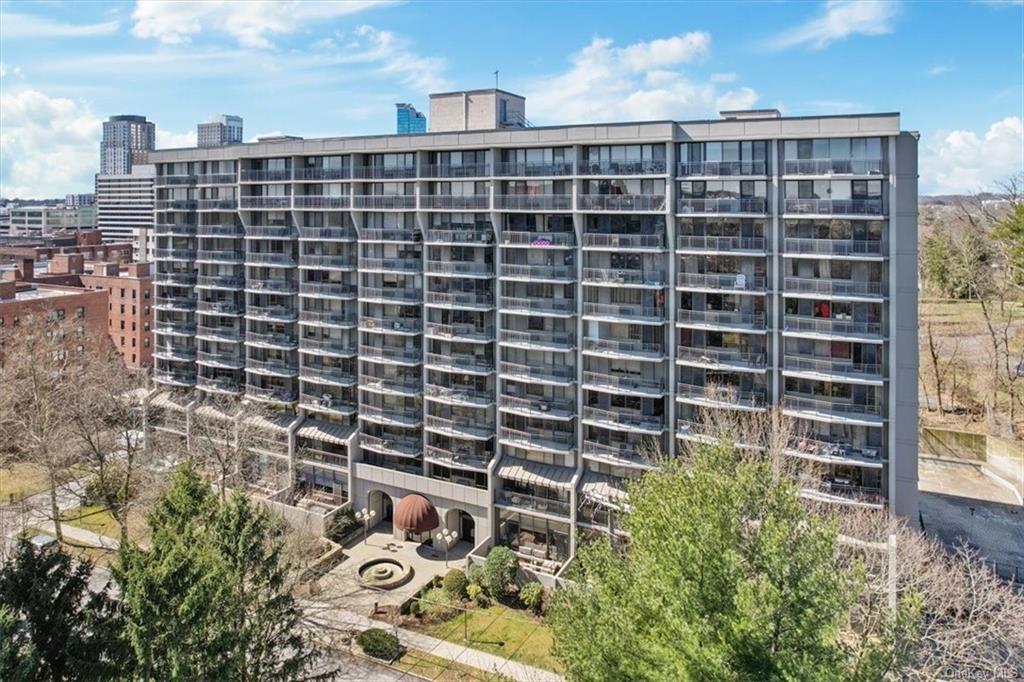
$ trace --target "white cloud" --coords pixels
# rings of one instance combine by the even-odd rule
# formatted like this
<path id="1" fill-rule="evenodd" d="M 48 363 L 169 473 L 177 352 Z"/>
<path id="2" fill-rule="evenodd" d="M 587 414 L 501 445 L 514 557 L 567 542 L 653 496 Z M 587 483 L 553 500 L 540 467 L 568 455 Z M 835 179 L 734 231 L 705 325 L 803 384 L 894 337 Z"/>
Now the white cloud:
<path id="1" fill-rule="evenodd" d="M 716 83 L 730 83 L 736 81 L 738 77 L 737 73 L 733 73 L 713 73 L 710 78 L 711 82 Z"/>
<path id="2" fill-rule="evenodd" d="M 944 74 L 952 70 L 952 67 L 945 65 L 937 65 L 930 68 L 927 73 L 931 76 L 936 76 Z"/>
<path id="3" fill-rule="evenodd" d="M 227 33 L 244 46 L 265 48 L 272 45 L 270 36 L 291 34 L 306 26 L 363 11 L 380 5 L 389 4 L 391 0 L 321 0 L 300 2 L 296 0 L 201 0 L 138 0 L 132 15 L 134 22 L 132 33 L 139 38 L 154 38 L 165 44 L 178 44 L 190 41 L 193 35 L 208 31 Z"/>
<path id="4" fill-rule="evenodd" d="M 246 142 L 253 143 L 257 142 L 259 138 L 270 137 L 280 137 L 286 135 L 283 132 L 276 130 L 275 131 L 256 134 L 249 138 Z"/>
<path id="5" fill-rule="evenodd" d="M 1019 117 L 1007 117 L 992 124 L 981 137 L 972 130 L 956 130 L 946 133 L 938 133 L 922 143 L 920 155 L 921 194 L 960 194 L 993 188 L 997 182 L 1013 175 L 1019 175 L 1024 169 L 1024 120 Z"/>
<path id="6" fill-rule="evenodd" d="M 14 65 L 10 65 L 0 61 L 0 79 L 9 76 L 20 78 L 24 77 L 22 69 L 19 67 Z"/>
<path id="7" fill-rule="evenodd" d="M 29 14 L 2 12 L 0 16 L 0 38 L 7 39 L 64 38 L 87 37 L 108 35 L 117 31 L 119 27 L 119 21 L 113 21 L 90 24 L 70 24 L 57 21 L 41 16 Z"/>
<path id="8" fill-rule="evenodd" d="M 449 89 L 453 86 L 442 74 L 448 65 L 444 58 L 425 56 L 414 51 L 411 41 L 401 35 L 362 24 L 352 34 L 337 34 L 332 38 L 325 38 L 315 43 L 313 53 L 306 62 L 312 65 L 329 63 L 338 64 L 365 64 L 370 66 L 376 76 L 387 76 L 395 78 L 398 82 L 424 92 L 437 92 Z"/>
<path id="9" fill-rule="evenodd" d="M 892 31 L 892 23 L 898 12 L 898 5 L 892 0 L 830 0 L 825 3 L 823 14 L 768 41 L 768 47 L 779 50 L 804 45 L 808 45 L 815 49 L 822 49 L 831 43 L 855 35 L 882 35 Z"/>
<path id="10" fill-rule="evenodd" d="M 156 145 L 157 149 L 191 147 L 195 147 L 197 143 L 197 131 L 193 130 L 182 133 L 178 133 L 162 129 L 158 126 L 156 132 Z"/>
<path id="11" fill-rule="evenodd" d="M 101 121 L 85 104 L 64 98 L 52 98 L 37 90 L 26 89 L 15 92 L 0 93 L 0 108 L 3 112 L 4 121 L 0 134 L 0 196 L 32 198 L 56 197 L 71 192 L 90 191 L 98 164 Z"/>
<path id="12" fill-rule="evenodd" d="M 637 43 L 621 48 L 615 47 L 612 38 L 595 37 L 587 46 L 570 56 L 570 67 L 564 72 L 547 76 L 526 85 L 525 93 L 528 103 L 528 114 L 532 120 L 551 124 L 629 120 L 675 119 L 713 115 L 721 104 L 733 108 L 747 108 L 757 102 L 758 94 L 747 86 L 720 93 L 716 84 L 723 81 L 694 82 L 677 67 L 700 60 L 709 55 L 711 38 L 707 33 L 696 32 L 665 39 Z"/>

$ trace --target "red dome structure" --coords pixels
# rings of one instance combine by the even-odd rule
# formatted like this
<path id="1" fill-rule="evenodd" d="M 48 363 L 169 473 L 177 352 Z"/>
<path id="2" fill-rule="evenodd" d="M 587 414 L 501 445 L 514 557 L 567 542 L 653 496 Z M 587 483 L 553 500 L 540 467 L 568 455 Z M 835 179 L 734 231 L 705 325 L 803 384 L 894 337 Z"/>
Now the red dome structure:
<path id="1" fill-rule="evenodd" d="M 401 501 L 395 510 L 393 519 L 395 527 L 414 534 L 418 534 L 428 532 L 436 528 L 440 525 L 437 512 L 433 504 L 426 498 L 418 494 L 408 494 Z"/>

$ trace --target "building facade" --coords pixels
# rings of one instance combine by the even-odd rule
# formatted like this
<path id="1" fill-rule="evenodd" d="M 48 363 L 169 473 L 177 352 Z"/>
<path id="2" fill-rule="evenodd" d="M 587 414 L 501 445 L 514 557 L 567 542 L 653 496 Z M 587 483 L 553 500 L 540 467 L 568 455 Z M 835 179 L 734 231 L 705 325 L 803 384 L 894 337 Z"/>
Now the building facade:
<path id="1" fill-rule="evenodd" d="M 95 179 L 96 191 L 97 226 L 106 242 L 132 242 L 135 246 L 135 260 L 146 261 L 149 257 L 149 249 L 154 218 L 154 183 L 155 167 L 150 164 L 139 164 L 134 166 L 129 174 L 117 175 L 97 175 Z"/>
<path id="2" fill-rule="evenodd" d="M 96 198 L 95 194 L 89 193 L 84 193 L 80 194 L 66 194 L 64 205 L 67 207 L 90 206 L 96 204 Z"/>
<path id="3" fill-rule="evenodd" d="M 93 265 L 91 273 L 81 275 L 80 280 L 84 288 L 105 290 L 108 294 L 108 310 L 107 331 L 115 347 L 122 356 L 126 367 L 136 370 L 151 366 L 153 353 L 153 290 L 151 263 L 97 263 Z"/>
<path id="4" fill-rule="evenodd" d="M 425 115 L 414 108 L 411 104 L 403 103 L 396 103 L 396 134 L 410 134 L 425 133 L 427 130 L 427 123 Z"/>
<path id="5" fill-rule="evenodd" d="M 155 148 L 155 140 L 156 128 L 154 123 L 148 122 L 145 116 L 133 115 L 116 115 L 103 122 L 102 138 L 100 148 L 100 175 L 125 175 L 130 173 L 134 163 L 145 163 L 146 154 Z"/>
<path id="6" fill-rule="evenodd" d="M 31 316 L 46 316 L 55 320 L 67 320 L 73 323 L 81 340 L 76 346 L 78 352 L 101 352 L 106 337 L 107 321 L 107 297 L 105 292 L 91 291 L 75 286 L 4 279 L 0 281 L 0 337 L 20 324 L 27 323 Z"/>
<path id="7" fill-rule="evenodd" d="M 96 228 L 97 216 L 96 206 L 86 205 L 72 207 L 62 206 L 26 205 L 11 208 L 9 235 L 27 237 L 47 237 L 56 232 L 65 231 L 91 230 Z"/>
<path id="8" fill-rule="evenodd" d="M 243 139 L 243 120 L 241 116 L 227 115 L 221 115 L 209 121 L 197 125 L 197 146 L 201 148 L 222 146 L 241 143 Z"/>
<path id="9" fill-rule="evenodd" d="M 794 422 L 788 454 L 821 466 L 821 481 L 804 491 L 810 498 L 916 516 L 917 428 L 916 254 L 917 140 L 893 114 L 783 118 L 775 111 L 724 112 L 722 120 L 500 129 L 420 135 L 273 141 L 225 148 L 156 151 L 155 382 L 193 397 L 232 394 L 270 405 L 285 420 L 278 453 L 299 481 L 361 508 L 369 505 L 385 521 L 400 498 L 418 492 L 437 506 L 444 524 L 478 546 L 511 545 L 527 568 L 549 575 L 562 569 L 584 533 L 613 532 L 625 481 L 706 437 L 707 414 L 760 414 L 776 406 Z M 501 112 L 472 112 L 470 98 L 443 95 L 448 104 L 431 111 L 431 127 L 451 116 L 458 131 L 471 119 L 501 121 Z"/>

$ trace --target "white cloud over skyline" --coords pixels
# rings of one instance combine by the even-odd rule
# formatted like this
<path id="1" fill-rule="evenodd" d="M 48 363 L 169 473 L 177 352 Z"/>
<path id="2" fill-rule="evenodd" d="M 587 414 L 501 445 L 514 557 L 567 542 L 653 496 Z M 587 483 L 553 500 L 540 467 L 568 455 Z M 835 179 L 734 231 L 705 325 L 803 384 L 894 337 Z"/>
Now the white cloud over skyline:
<path id="1" fill-rule="evenodd" d="M 830 0 L 824 4 L 823 11 L 820 15 L 769 40 L 766 45 L 771 49 L 780 50 L 802 46 L 807 46 L 813 49 L 820 50 L 837 41 L 856 35 L 876 36 L 892 32 L 894 22 L 899 10 L 897 3 L 893 0 Z"/>
<path id="2" fill-rule="evenodd" d="M 1024 172 L 1024 119 L 1010 115 L 993 123 L 981 134 L 971 130 L 956 130 L 935 134 L 927 139 L 922 139 L 919 150 L 920 166 L 920 190 L 922 194 L 957 194 L 996 189 L 997 183 L 1010 177 Z"/>

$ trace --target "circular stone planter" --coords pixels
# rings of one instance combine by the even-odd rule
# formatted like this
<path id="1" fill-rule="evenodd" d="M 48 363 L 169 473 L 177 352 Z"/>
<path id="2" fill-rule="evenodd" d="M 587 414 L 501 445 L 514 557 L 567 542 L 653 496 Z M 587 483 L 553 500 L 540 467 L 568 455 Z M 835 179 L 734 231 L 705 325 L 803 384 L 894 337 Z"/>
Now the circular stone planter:
<path id="1" fill-rule="evenodd" d="M 392 590 L 405 584 L 414 576 L 412 567 L 396 559 L 385 557 L 368 560 L 358 567 L 357 573 L 360 584 L 378 589 Z"/>

